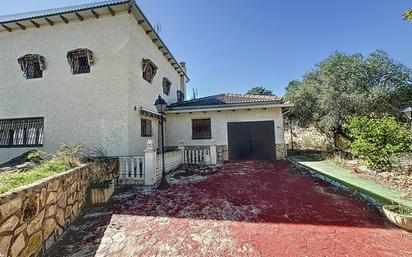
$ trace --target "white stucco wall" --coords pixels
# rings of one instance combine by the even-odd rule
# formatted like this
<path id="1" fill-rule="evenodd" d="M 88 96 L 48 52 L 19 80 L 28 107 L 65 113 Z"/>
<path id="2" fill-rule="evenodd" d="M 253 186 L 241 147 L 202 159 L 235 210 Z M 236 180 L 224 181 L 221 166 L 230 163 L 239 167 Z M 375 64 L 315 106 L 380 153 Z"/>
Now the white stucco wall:
<path id="1" fill-rule="evenodd" d="M 179 144 L 179 140 L 183 140 L 184 145 L 207 145 L 211 144 L 211 139 L 193 140 L 192 137 L 192 119 L 209 118 L 211 119 L 211 129 L 212 137 L 216 142 L 217 145 L 228 145 L 227 128 L 227 122 L 263 121 L 274 120 L 275 144 L 284 145 L 284 132 L 283 117 L 281 108 L 266 108 L 268 109 L 258 108 L 260 109 L 242 110 L 231 111 L 233 110 L 203 112 L 183 113 L 176 114 L 172 113 L 167 113 L 167 128 L 166 145 L 173 146 Z"/>
<path id="2" fill-rule="evenodd" d="M 6 32 L 0 33 L 0 79 L 0 119 L 39 117 L 44 117 L 44 147 L 38 149 L 48 152 L 53 152 L 63 143 L 71 144 L 102 145 L 112 155 L 129 155 L 141 153 L 148 138 L 140 138 L 140 106 L 155 110 L 153 103 L 157 95 L 162 94 L 162 80 L 165 75 L 173 82 L 170 97 L 165 98 L 170 102 L 175 101 L 177 87 L 180 87 L 180 78 L 175 70 L 158 49 L 132 16 L 125 12 L 110 16 L 102 16 L 98 19 L 87 19 L 83 21 L 70 21 L 69 24 L 57 23 L 53 26 L 43 26 L 39 28 L 28 28 L 24 31 L 18 30 L 11 33 Z M 72 75 L 66 57 L 67 51 L 82 47 L 92 50 L 94 55 L 94 63 L 91 67 L 91 74 Z M 44 55 L 47 69 L 43 72 L 43 78 L 26 80 L 17 62 L 18 58 L 28 53 Z M 154 80 L 151 84 L 142 79 L 142 58 L 150 58 L 159 68 Z M 31 149 L 29 148 L 0 148 L 0 163 Z M 157 143 L 157 122 L 153 118 L 154 138 Z"/>

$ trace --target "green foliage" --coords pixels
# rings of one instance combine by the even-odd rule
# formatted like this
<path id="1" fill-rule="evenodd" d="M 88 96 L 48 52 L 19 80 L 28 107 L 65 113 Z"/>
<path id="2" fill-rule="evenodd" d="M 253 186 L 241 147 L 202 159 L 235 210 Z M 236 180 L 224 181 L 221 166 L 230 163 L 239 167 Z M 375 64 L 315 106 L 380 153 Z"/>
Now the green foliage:
<path id="1" fill-rule="evenodd" d="M 37 181 L 63 172 L 80 165 L 81 163 L 78 157 L 82 146 L 71 147 L 67 145 L 62 145 L 61 148 L 51 160 L 44 160 L 45 153 L 38 151 L 29 154 L 29 159 L 33 158 L 35 159 L 40 158 L 44 158 L 35 167 L 27 171 L 21 172 L 12 172 L 8 173 L 0 174 L 0 194 L 14 189 Z"/>
<path id="2" fill-rule="evenodd" d="M 93 189 L 103 189 L 110 188 L 111 184 L 112 186 L 113 181 L 111 180 L 102 180 L 104 181 L 95 182 L 90 184 L 90 188 Z"/>
<path id="3" fill-rule="evenodd" d="M 406 206 L 399 204 L 398 203 L 398 207 L 392 210 L 393 212 L 403 215 L 408 216 L 412 216 L 412 209 Z"/>
<path id="4" fill-rule="evenodd" d="M 42 161 L 46 159 L 47 153 L 46 153 L 42 151 L 34 150 L 35 151 L 31 151 L 27 156 L 27 159 L 32 162 L 37 163 L 41 162 Z"/>
<path id="5" fill-rule="evenodd" d="M 252 89 L 247 92 L 247 94 L 256 95 L 273 95 L 273 92 L 270 90 L 260 86 L 256 86 L 258 87 L 253 87 Z"/>
<path id="6" fill-rule="evenodd" d="M 380 170 L 390 168 L 394 161 L 393 157 L 397 154 L 403 153 L 412 152 L 412 133 L 402 124 L 397 122 L 394 117 L 387 116 L 377 117 L 375 114 L 370 116 L 354 116 L 349 118 L 346 126 L 354 140 L 350 145 L 353 155 L 363 160 L 368 167 L 371 168 Z"/>
<path id="7" fill-rule="evenodd" d="M 412 21 L 412 9 L 410 9 L 406 11 L 403 15 L 404 20 L 407 20 Z"/>
<path id="8" fill-rule="evenodd" d="M 410 69 L 391 59 L 384 51 L 376 51 L 366 57 L 360 54 L 348 55 L 337 52 L 320 63 L 310 72 L 306 74 L 301 82 L 293 81 L 287 86 L 286 99 L 296 105 L 287 117 L 302 127 L 313 125 L 324 134 L 338 142 L 340 138 L 352 140 L 344 126 L 347 117 L 353 115 L 367 115 L 373 112 L 379 114 L 387 114 L 400 118 L 400 110 L 412 104 L 412 73 Z"/>

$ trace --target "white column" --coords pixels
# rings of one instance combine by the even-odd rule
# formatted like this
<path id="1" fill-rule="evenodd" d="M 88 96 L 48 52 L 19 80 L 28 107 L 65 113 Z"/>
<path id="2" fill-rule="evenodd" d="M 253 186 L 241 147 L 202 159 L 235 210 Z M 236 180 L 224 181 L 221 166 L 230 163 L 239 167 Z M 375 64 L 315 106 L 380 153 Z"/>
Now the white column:
<path id="1" fill-rule="evenodd" d="M 184 159 L 184 153 L 185 155 L 184 150 L 184 144 L 182 139 L 180 139 L 179 141 L 178 148 L 179 152 L 180 150 L 181 156 L 181 162 L 179 163 L 184 164 L 185 160 Z"/>
<path id="2" fill-rule="evenodd" d="M 212 165 L 216 165 L 217 163 L 217 149 L 216 142 L 214 138 L 211 139 L 210 152 L 210 164 Z"/>
<path id="3" fill-rule="evenodd" d="M 144 184 L 147 185 L 154 185 L 156 182 L 156 173 L 157 157 L 156 148 L 154 143 L 152 139 L 148 139 L 145 151 L 145 163 Z"/>

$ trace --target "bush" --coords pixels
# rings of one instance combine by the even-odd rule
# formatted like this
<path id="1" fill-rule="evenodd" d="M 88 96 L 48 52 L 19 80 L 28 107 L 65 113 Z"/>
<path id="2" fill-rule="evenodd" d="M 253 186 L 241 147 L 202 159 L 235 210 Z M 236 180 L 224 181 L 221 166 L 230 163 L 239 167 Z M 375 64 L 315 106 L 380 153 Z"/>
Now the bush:
<path id="1" fill-rule="evenodd" d="M 412 152 L 412 135 L 405 125 L 397 122 L 396 119 L 390 116 L 386 116 L 378 117 L 374 115 L 370 116 L 354 116 L 349 118 L 346 126 L 349 130 L 353 140 L 350 145 L 353 155 L 360 158 L 370 168 L 380 170 L 391 168 L 396 160 L 396 154 L 407 153 Z"/>

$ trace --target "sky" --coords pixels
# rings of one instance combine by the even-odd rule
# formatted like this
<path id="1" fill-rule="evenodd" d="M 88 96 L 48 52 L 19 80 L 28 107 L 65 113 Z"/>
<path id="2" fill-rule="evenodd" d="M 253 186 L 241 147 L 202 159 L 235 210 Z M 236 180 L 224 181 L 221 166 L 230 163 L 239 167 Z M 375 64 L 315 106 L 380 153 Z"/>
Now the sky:
<path id="1" fill-rule="evenodd" d="M 312 70 L 315 65 L 335 52 L 340 51 L 348 54 L 359 53 L 366 55 L 378 49 L 384 50 L 395 60 L 412 68 L 412 22 L 402 21 L 402 13 L 412 7 L 412 0 L 245 0 L 137 0 L 138 4 L 153 25 L 161 24 L 160 36 L 178 61 L 186 61 L 190 79 L 188 95 L 192 95 L 192 88 L 197 89 L 199 97 L 221 93 L 243 93 L 255 86 L 262 86 L 271 90 L 277 95 L 284 95 L 286 86 L 291 80 L 302 79 L 304 74 Z M 94 0 L 0 0 L 0 15 L 86 3 Z"/>

